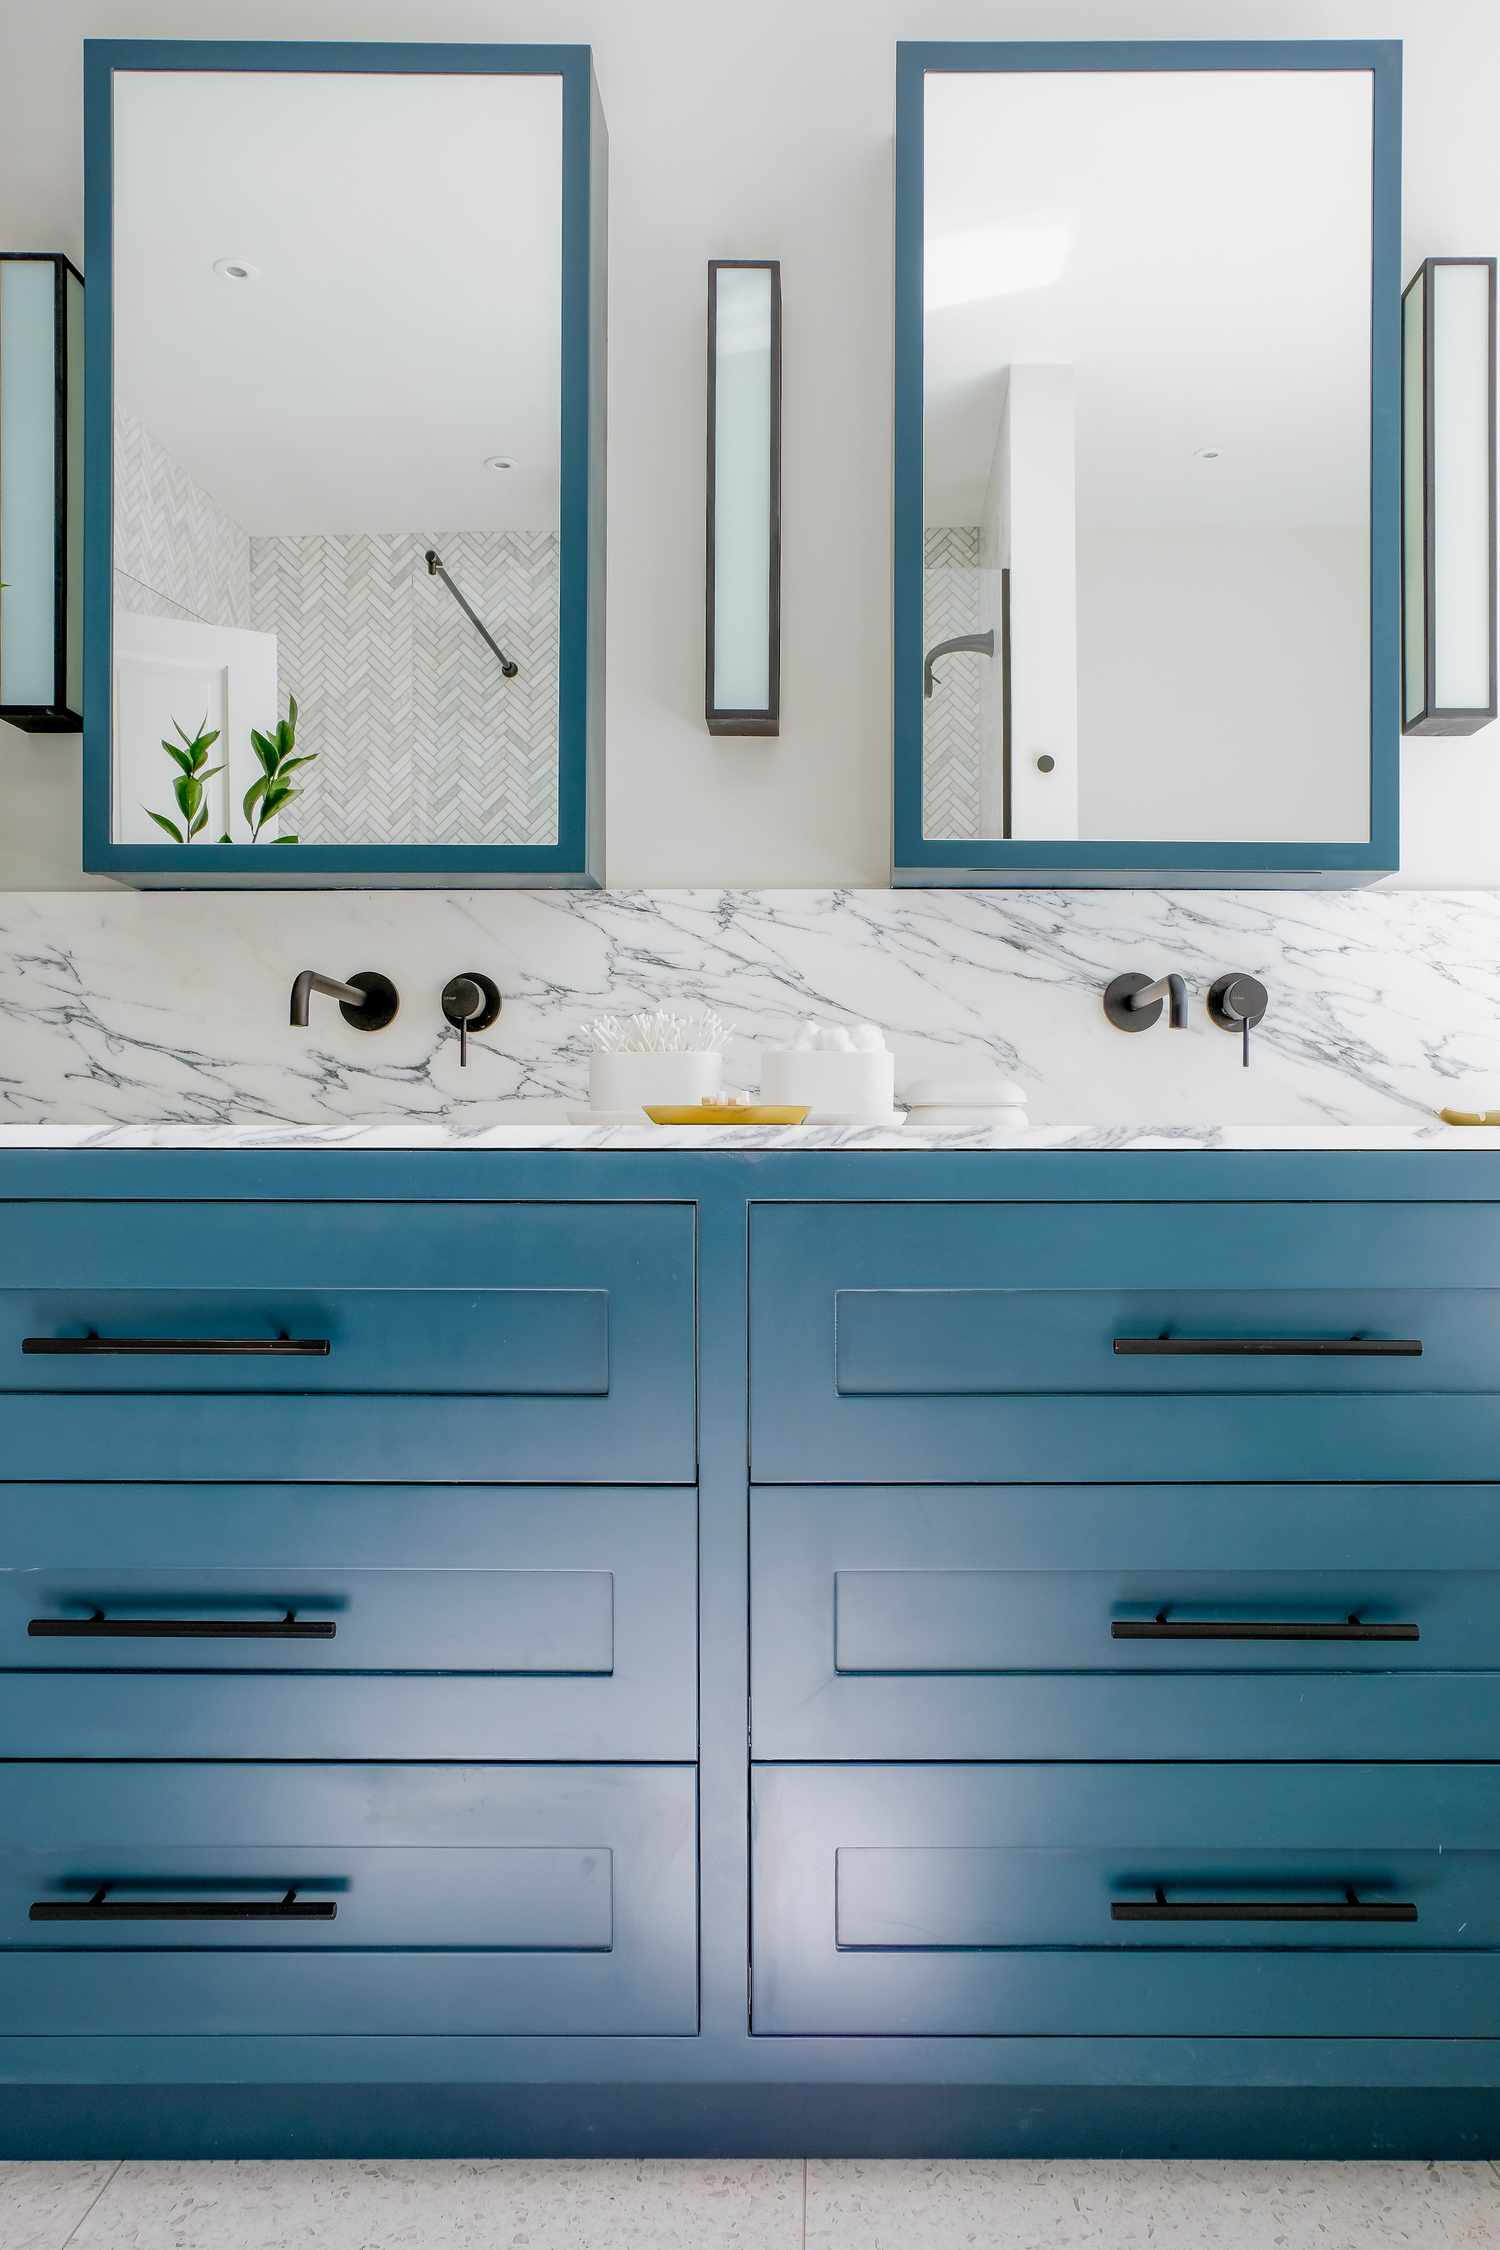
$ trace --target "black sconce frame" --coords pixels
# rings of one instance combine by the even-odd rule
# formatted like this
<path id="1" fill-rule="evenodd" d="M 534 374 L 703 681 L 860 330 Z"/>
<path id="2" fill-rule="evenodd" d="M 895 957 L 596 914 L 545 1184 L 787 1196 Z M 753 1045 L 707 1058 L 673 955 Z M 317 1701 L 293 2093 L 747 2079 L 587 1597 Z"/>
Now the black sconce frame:
<path id="1" fill-rule="evenodd" d="M 44 264 L 53 267 L 54 424 L 53 431 L 53 618 L 52 695 L 42 703 L 0 704 L 0 720 L 24 732 L 74 734 L 81 730 L 82 622 L 82 273 L 62 253 L 0 252 L 0 264 Z M 70 276 L 80 293 L 71 318 L 76 323 L 73 354 L 69 350 L 70 313 L 68 292 Z M 70 355 L 80 368 L 77 396 L 69 380 Z M 0 554 L 0 581 L 7 577 L 6 558 Z"/>
<path id="2" fill-rule="evenodd" d="M 708 262 L 706 579 L 705 610 L 705 716 L 709 733 L 717 736 L 772 737 L 780 734 L 782 314 L 780 260 L 728 259 Z M 771 340 L 768 701 L 761 709 L 734 709 L 715 704 L 716 483 L 718 275 L 728 269 L 765 270 L 771 275 Z"/>
<path id="3" fill-rule="evenodd" d="M 1460 737 L 1474 733 L 1497 718 L 1497 503 L 1495 438 L 1497 386 L 1495 258 L 1437 257 L 1424 260 L 1403 292 L 1403 330 L 1413 290 L 1422 289 L 1422 395 L 1420 403 L 1421 526 L 1412 526 L 1408 514 L 1408 492 L 1413 464 L 1404 459 L 1402 483 L 1402 537 L 1403 581 L 1410 540 L 1420 535 L 1422 596 L 1421 679 L 1413 682 L 1407 634 L 1409 621 L 1403 616 L 1402 733 L 1415 736 Z M 1435 573 L 1436 539 L 1434 473 L 1437 392 L 1435 363 L 1434 272 L 1453 266 L 1488 269 L 1488 545 L 1489 695 L 1485 706 L 1440 706 L 1436 695 L 1436 616 L 1442 592 Z M 1410 442 L 1410 399 L 1403 397 L 1403 444 Z"/>

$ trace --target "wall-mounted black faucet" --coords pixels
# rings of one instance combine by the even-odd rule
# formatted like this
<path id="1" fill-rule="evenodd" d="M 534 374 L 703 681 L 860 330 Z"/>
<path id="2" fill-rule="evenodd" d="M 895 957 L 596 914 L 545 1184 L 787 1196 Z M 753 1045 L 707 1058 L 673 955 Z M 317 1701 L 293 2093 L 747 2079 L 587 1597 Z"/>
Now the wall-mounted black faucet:
<path id="1" fill-rule="evenodd" d="M 289 1020 L 292 1027 L 305 1028 L 309 1023 L 311 995 L 316 992 L 337 1001 L 347 1024 L 370 1032 L 387 1026 L 398 1013 L 399 995 L 393 983 L 380 972 L 359 972 L 345 982 L 312 970 L 304 970 L 295 977 L 291 990 Z"/>
<path id="2" fill-rule="evenodd" d="M 1232 972 L 1219 977 L 1211 987 L 1207 999 L 1207 1008 L 1211 1019 L 1219 1028 L 1240 1033 L 1242 1040 L 1242 1067 L 1248 1069 L 1250 1062 L 1250 1031 L 1262 1021 L 1269 1005 L 1266 986 L 1250 974 Z"/>
<path id="3" fill-rule="evenodd" d="M 442 1012 L 448 1023 L 458 1029 L 460 1037 L 460 1067 L 467 1067 L 469 1034 L 487 1029 L 500 1015 L 502 1004 L 501 995 L 492 979 L 479 972 L 465 972 L 449 980 L 443 991 L 441 1000 Z"/>
<path id="4" fill-rule="evenodd" d="M 1179 974 L 1171 973 L 1153 980 L 1140 973 L 1126 972 L 1113 978 L 1103 992 L 1103 1006 L 1107 1019 L 1118 1029 L 1129 1032 L 1140 1032 L 1153 1027 L 1160 1018 L 1164 1002 L 1169 1003 L 1169 1026 L 1175 1029 L 1185 1027 L 1187 1010 L 1185 982 Z"/>

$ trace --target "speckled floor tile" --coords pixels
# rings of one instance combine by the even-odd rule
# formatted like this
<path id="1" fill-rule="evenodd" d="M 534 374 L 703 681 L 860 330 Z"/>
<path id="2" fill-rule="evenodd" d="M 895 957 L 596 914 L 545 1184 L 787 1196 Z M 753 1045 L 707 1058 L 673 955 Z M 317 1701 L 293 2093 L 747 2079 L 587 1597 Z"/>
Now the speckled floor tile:
<path id="1" fill-rule="evenodd" d="M 74 2237 L 69 2250 L 357 2250 L 802 2250 L 802 2167 L 799 2161 L 691 2162 L 590 2160 L 543 2163 L 418 2162 L 125 2164 Z"/>
<path id="2" fill-rule="evenodd" d="M 1450 2250 L 1450 2246 L 1500 2244 L 1500 2182 L 1489 2164 L 1096 2162 L 907 2163 L 814 2160 L 808 2165 L 806 2250 L 1103 2250 L 1378 2250 Z"/>
<path id="3" fill-rule="evenodd" d="M 117 2168 L 113 2162 L 0 2163 L 0 2250 L 62 2250 Z"/>

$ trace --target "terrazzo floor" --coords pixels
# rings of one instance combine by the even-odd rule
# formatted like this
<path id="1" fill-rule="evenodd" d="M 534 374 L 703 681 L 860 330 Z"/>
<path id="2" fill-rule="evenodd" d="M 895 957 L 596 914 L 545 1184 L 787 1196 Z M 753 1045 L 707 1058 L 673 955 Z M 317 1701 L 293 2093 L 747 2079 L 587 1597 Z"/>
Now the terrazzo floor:
<path id="1" fill-rule="evenodd" d="M 1500 2246 L 1500 2163 L 1283 2164 L 1166 2162 L 944 2163 L 838 2161 L 438 2162 L 0 2164 L 0 2250 L 495 2250 L 991 2250 L 1272 2250 L 1445 2250 L 1457 2245 Z"/>

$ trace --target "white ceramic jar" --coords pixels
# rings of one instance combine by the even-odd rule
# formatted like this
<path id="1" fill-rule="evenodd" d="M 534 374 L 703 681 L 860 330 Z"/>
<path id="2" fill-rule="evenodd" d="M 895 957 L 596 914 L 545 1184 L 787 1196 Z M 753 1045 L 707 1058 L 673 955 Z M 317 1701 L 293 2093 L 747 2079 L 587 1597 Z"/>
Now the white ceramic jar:
<path id="1" fill-rule="evenodd" d="M 768 1105 L 807 1104 L 814 1119 L 847 1122 L 890 1122 L 894 1105 L 894 1057 L 889 1051 L 852 1052 L 769 1049 L 762 1051 L 761 1099 Z"/>
<path id="2" fill-rule="evenodd" d="M 724 1079 L 724 1057 L 714 1052 L 629 1053 L 594 1053 L 590 1058 L 589 1098 L 591 1108 L 599 1111 L 639 1112 L 647 1105 L 691 1106 L 720 1093 Z"/>

